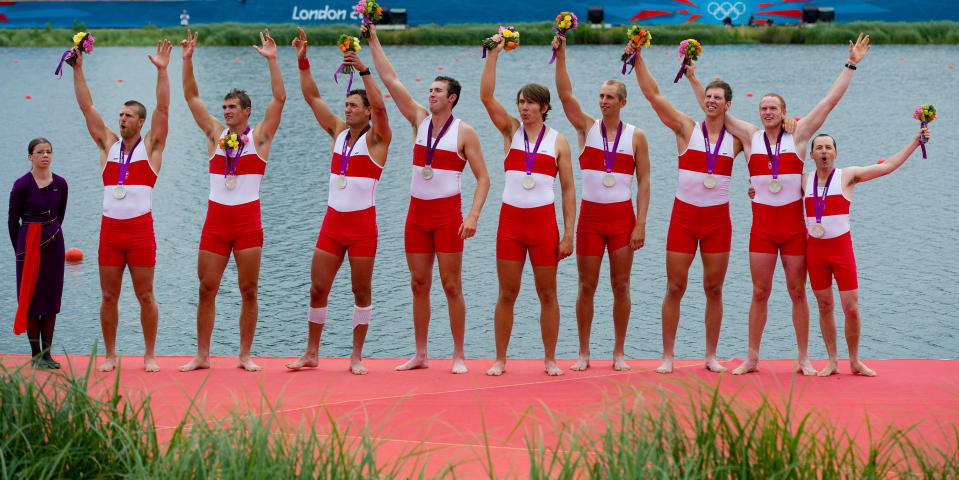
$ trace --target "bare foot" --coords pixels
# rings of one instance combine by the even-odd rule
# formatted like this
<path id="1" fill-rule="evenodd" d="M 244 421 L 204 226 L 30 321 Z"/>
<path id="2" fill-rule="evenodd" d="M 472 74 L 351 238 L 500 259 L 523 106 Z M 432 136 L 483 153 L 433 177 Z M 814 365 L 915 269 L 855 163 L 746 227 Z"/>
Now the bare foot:
<path id="1" fill-rule="evenodd" d="M 590 365 L 590 358 L 588 354 L 580 354 L 578 360 L 571 366 L 569 368 L 574 371 L 584 371 L 588 369 Z"/>
<path id="2" fill-rule="evenodd" d="M 365 375 L 369 373 L 366 367 L 363 366 L 361 359 L 355 359 L 351 358 L 350 365 L 350 370 L 352 374 L 357 375 Z"/>
<path id="3" fill-rule="evenodd" d="M 465 358 L 454 358 L 451 370 L 452 373 L 457 374 L 463 374 L 468 372 L 465 362 Z"/>
<path id="4" fill-rule="evenodd" d="M 806 376 L 812 376 L 818 373 L 815 369 L 807 357 L 801 360 L 797 360 L 796 368 L 795 372 L 800 372 Z"/>
<path id="5" fill-rule="evenodd" d="M 117 364 L 118 359 L 115 355 L 113 356 L 106 356 L 104 362 L 100 364 L 97 368 L 97 372 L 110 372 L 115 369 Z"/>
<path id="6" fill-rule="evenodd" d="M 740 375 L 759 371 L 759 363 L 758 358 L 755 359 L 751 358 L 747 358 L 747 360 L 745 361 L 731 372 L 734 375 Z"/>
<path id="7" fill-rule="evenodd" d="M 261 367 L 253 362 L 251 358 L 247 357 L 245 358 L 240 358 L 238 361 L 238 368 L 242 368 L 247 371 L 252 372 L 260 371 Z"/>
<path id="8" fill-rule="evenodd" d="M 839 373 L 837 361 L 833 360 L 829 360 L 824 368 L 818 372 L 817 376 L 825 377 Z"/>
<path id="9" fill-rule="evenodd" d="M 558 376 L 563 375 L 564 372 L 557 366 L 555 360 L 545 360 L 545 369 L 546 373 L 550 376 Z"/>
<path id="10" fill-rule="evenodd" d="M 875 371 L 871 369 L 858 360 L 851 360 L 850 362 L 851 370 L 853 374 L 861 375 L 870 377 L 874 377 L 877 375 Z"/>
<path id="11" fill-rule="evenodd" d="M 705 364 L 705 368 L 711 371 L 716 373 L 720 373 L 724 372 L 728 369 L 721 365 L 715 357 L 706 359 Z"/>
<path id="12" fill-rule="evenodd" d="M 147 372 L 157 372 L 160 370 L 159 366 L 156 362 L 154 357 L 152 356 L 144 356 L 144 370 Z"/>
<path id="13" fill-rule="evenodd" d="M 402 364 L 395 367 L 395 370 L 399 371 L 403 371 L 428 368 L 428 357 L 424 354 L 423 356 L 417 355 L 410 359 L 406 362 Z"/>
<path id="14" fill-rule="evenodd" d="M 299 358 L 293 362 L 285 364 L 286 368 L 293 370 L 298 370 L 305 367 L 314 368 L 318 366 L 318 358 L 317 354 L 311 354 L 305 353 Z"/>
<path id="15" fill-rule="evenodd" d="M 617 371 L 628 371 L 632 368 L 626 362 L 623 356 L 614 356 L 613 361 L 613 369 Z"/>
<path id="16" fill-rule="evenodd" d="M 209 359 L 207 356 L 206 358 L 194 357 L 191 361 L 186 364 L 179 367 L 178 370 L 182 372 L 192 371 L 199 369 L 208 369 L 210 366 Z"/>
<path id="17" fill-rule="evenodd" d="M 664 358 L 660 366 L 656 368 L 655 372 L 662 374 L 668 374 L 673 372 L 673 358 Z"/>
<path id="18" fill-rule="evenodd" d="M 505 360 L 496 360 L 491 368 L 487 370 L 486 374 L 490 376 L 499 376 L 506 372 L 505 364 Z"/>

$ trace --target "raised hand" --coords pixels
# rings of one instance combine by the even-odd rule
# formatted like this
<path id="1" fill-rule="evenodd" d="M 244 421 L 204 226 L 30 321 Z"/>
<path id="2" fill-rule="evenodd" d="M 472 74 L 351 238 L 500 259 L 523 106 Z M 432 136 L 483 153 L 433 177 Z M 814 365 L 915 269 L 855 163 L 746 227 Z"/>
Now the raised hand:
<path id="1" fill-rule="evenodd" d="M 259 54 L 268 59 L 276 59 L 277 55 L 277 51 L 275 41 L 270 37 L 268 29 L 265 29 L 265 33 L 260 31 L 261 47 L 253 46 Z"/>
<path id="2" fill-rule="evenodd" d="M 197 42 L 198 32 L 193 32 L 191 37 L 191 32 L 188 28 L 188 33 L 187 38 L 181 41 L 181 54 L 183 59 L 191 59 Z"/>
<path id="3" fill-rule="evenodd" d="M 356 72 L 362 72 L 367 69 L 366 65 L 361 61 L 356 52 L 350 51 L 345 51 L 343 57 L 343 63 L 347 65 L 351 65 Z"/>
<path id="4" fill-rule="evenodd" d="M 920 143 L 924 143 L 930 141 L 930 135 L 928 127 L 922 127 L 916 135 L 915 140 Z"/>
<path id="5" fill-rule="evenodd" d="M 553 49 L 560 50 L 564 50 L 566 45 L 566 38 L 558 34 L 553 36 L 554 37 L 551 43 Z"/>
<path id="6" fill-rule="evenodd" d="M 172 49 L 172 44 L 166 39 L 158 41 L 155 56 L 149 55 L 148 53 L 148 57 L 153 64 L 160 70 L 164 69 L 168 66 Z"/>
<path id="7" fill-rule="evenodd" d="M 496 52 L 500 52 L 504 49 L 505 45 L 505 40 L 501 34 L 498 33 L 489 38 L 498 45 L 492 49 L 490 49 L 491 52 L 495 51 Z"/>
<path id="8" fill-rule="evenodd" d="M 849 58 L 848 63 L 855 65 L 864 57 L 871 47 L 869 45 L 869 35 L 865 35 L 860 33 L 854 45 L 850 39 L 849 46 Z"/>
<path id="9" fill-rule="evenodd" d="M 297 58 L 306 58 L 307 50 L 307 40 L 305 32 L 299 27 L 297 27 L 298 37 L 295 37 L 292 42 L 292 45 L 295 49 Z"/>

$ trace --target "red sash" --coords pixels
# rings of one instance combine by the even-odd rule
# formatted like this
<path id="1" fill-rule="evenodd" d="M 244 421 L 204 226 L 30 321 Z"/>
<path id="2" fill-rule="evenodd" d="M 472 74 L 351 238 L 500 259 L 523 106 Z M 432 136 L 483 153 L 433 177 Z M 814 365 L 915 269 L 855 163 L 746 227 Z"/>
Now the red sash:
<path id="1" fill-rule="evenodd" d="M 34 293 L 38 276 L 40 259 L 40 238 L 42 227 L 42 223 L 29 223 L 27 233 L 25 245 L 25 256 L 21 279 L 18 303 L 13 330 L 16 336 L 26 331 L 28 312 Z"/>

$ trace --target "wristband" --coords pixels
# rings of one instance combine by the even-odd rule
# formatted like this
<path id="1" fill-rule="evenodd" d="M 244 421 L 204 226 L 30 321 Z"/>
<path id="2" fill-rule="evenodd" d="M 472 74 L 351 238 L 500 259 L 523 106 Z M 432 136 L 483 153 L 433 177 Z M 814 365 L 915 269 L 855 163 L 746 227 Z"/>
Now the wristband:
<path id="1" fill-rule="evenodd" d="M 368 67 L 367 69 L 359 73 L 360 76 L 366 76 L 371 75 L 371 71 Z"/>
<path id="2" fill-rule="evenodd" d="M 843 66 L 851 70 L 855 70 L 857 69 L 856 65 L 855 65 L 847 63 Z"/>
<path id="3" fill-rule="evenodd" d="M 310 64 L 308 58 L 304 57 L 302 58 L 298 58 L 298 66 L 299 70 L 306 70 L 310 69 Z"/>

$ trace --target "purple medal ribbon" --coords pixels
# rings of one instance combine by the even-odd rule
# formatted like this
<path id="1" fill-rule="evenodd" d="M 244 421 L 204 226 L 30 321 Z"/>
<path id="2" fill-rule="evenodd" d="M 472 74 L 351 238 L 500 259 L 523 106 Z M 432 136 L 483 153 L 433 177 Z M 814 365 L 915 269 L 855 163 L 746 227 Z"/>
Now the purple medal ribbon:
<path id="1" fill-rule="evenodd" d="M 674 83 L 678 83 L 679 79 L 682 77 L 685 72 L 687 68 L 687 65 L 691 63 L 688 56 L 684 56 L 680 69 L 676 76 L 674 80 Z"/>
<path id="2" fill-rule="evenodd" d="M 623 63 L 622 74 L 627 75 L 633 72 L 634 66 L 634 61 L 636 54 L 635 50 Z M 629 72 L 627 72 L 627 65 L 629 68 Z M 641 47 L 637 47 L 637 51 Z"/>
<path id="3" fill-rule="evenodd" d="M 63 53 L 63 54 L 57 68 L 56 67 L 55 74 L 58 78 L 62 78 L 62 65 L 67 59 L 72 57 L 78 54 L 73 47 L 71 48 Z"/>
<path id="4" fill-rule="evenodd" d="M 721 128 L 715 149 L 711 151 L 711 147 L 709 139 L 708 130 L 705 121 L 701 123 L 701 127 L 705 143 L 705 147 L 707 159 L 707 174 L 712 174 L 717 161 L 719 152 L 725 133 L 725 125 Z"/>
<path id="5" fill-rule="evenodd" d="M 426 141 L 426 153 L 425 166 L 431 166 L 432 160 L 436 149 L 441 139 L 448 129 L 454 118 L 451 114 L 438 134 L 434 142 L 432 142 L 433 123 L 431 118 L 428 128 L 428 135 Z"/>
<path id="6" fill-rule="evenodd" d="M 349 142 L 351 137 L 349 128 L 347 132 L 344 143 L 341 150 L 341 162 L 340 175 L 345 175 L 349 160 L 356 144 L 365 133 L 370 130 L 371 126 L 368 124 L 363 129 L 352 146 L 349 146 Z"/>
<path id="7" fill-rule="evenodd" d="M 531 175 L 532 173 L 536 154 L 538 150 L 546 130 L 545 124 L 541 129 L 532 152 L 530 152 L 529 145 L 529 140 L 525 128 L 521 126 L 523 128 L 525 148 L 525 159 L 526 175 Z"/>
<path id="8" fill-rule="evenodd" d="M 813 186 L 814 190 L 814 207 L 816 220 L 817 224 L 821 224 L 821 222 L 824 211 L 829 186 L 835 172 L 834 168 L 827 178 L 823 193 L 821 200 L 818 194 L 818 173 L 814 173 L 814 182 Z"/>
<path id="9" fill-rule="evenodd" d="M 763 132 L 763 136 L 768 157 L 771 163 L 772 179 L 778 179 L 778 174 L 780 151 L 781 142 L 784 132 L 781 128 L 776 141 L 776 146 L 775 155 L 772 153 L 771 146 L 767 136 Z"/>
<path id="10" fill-rule="evenodd" d="M 140 137 L 131 149 L 125 160 L 124 158 L 124 144 L 121 139 L 118 167 L 118 185 L 123 187 L 130 164 L 132 160 L 132 156 L 135 150 L 140 143 L 143 137 Z"/>
<path id="11" fill-rule="evenodd" d="M 919 141 L 922 153 L 922 158 L 927 159 L 925 145 L 926 141 L 926 138 L 921 134 L 920 133 L 919 140 Z M 925 121 L 921 121 L 921 128 L 925 128 L 928 124 L 929 123 Z"/>
<path id="12" fill-rule="evenodd" d="M 230 151 L 234 151 L 234 149 L 225 149 L 224 152 L 226 159 L 226 170 L 224 176 L 226 177 L 231 175 L 235 175 L 236 169 L 238 165 L 238 160 L 244 148 L 244 144 L 241 140 L 242 136 L 247 136 L 251 129 L 247 127 L 242 135 L 238 137 L 239 146 L 235 151 L 236 153 L 233 158 L 232 163 L 230 157 Z M 229 135 L 228 131 L 227 135 Z"/>
<path id="13" fill-rule="evenodd" d="M 561 36 L 566 39 L 566 31 L 561 31 L 558 27 L 554 26 L 552 29 L 553 33 L 557 35 Z M 552 57 L 548 64 L 552 64 L 556 61 L 557 51 L 554 47 L 552 50 Z"/>
<path id="14" fill-rule="evenodd" d="M 603 142 L 604 156 L 604 162 L 606 173 L 611 173 L 613 166 L 616 152 L 621 137 L 622 129 L 622 122 L 620 121 L 618 125 L 616 135 L 611 152 L 608 147 L 607 132 L 605 125 L 601 120 L 601 130 Z"/>
<path id="15" fill-rule="evenodd" d="M 349 74 L 349 79 L 347 91 L 347 96 L 349 96 L 349 92 L 352 91 L 352 87 L 353 75 L 354 71 L 352 69 Z M 347 66 L 345 63 L 340 65 L 340 67 L 335 71 L 334 76 L 334 82 L 338 84 L 337 75 L 341 73 L 342 71 Z"/>

